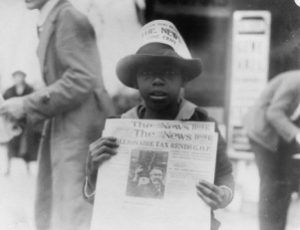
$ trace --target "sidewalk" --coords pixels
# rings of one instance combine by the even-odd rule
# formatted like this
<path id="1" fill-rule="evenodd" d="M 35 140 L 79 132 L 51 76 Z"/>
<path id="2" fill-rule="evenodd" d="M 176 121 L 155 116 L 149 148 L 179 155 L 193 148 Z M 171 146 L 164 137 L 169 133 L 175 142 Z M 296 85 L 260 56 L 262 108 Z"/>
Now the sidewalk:
<path id="1" fill-rule="evenodd" d="M 1 156 L 0 173 L 0 228 L 2 230 L 35 230 L 33 219 L 33 211 L 34 197 L 36 174 L 36 164 L 31 164 L 32 174 L 30 175 L 27 174 L 25 164 L 22 160 L 14 159 L 12 163 L 11 176 L 3 176 L 3 161 Z"/>
<path id="2" fill-rule="evenodd" d="M 3 176 L 5 159 L 1 150 L 0 161 L 0 230 L 35 230 L 34 225 L 33 211 L 34 197 L 36 173 L 36 163 L 31 165 L 32 172 L 31 176 L 27 174 L 24 162 L 18 159 L 13 159 L 12 166 L 11 175 L 8 177 Z M 243 201 L 243 197 L 236 193 L 236 198 L 227 210 L 220 210 L 216 212 L 216 217 L 222 222 L 222 226 L 220 230 L 258 230 L 257 212 L 256 214 L 257 206 L 257 202 L 253 201 Z M 288 225 L 286 230 L 300 230 L 300 199 L 295 197 L 294 198 L 291 205 Z"/>

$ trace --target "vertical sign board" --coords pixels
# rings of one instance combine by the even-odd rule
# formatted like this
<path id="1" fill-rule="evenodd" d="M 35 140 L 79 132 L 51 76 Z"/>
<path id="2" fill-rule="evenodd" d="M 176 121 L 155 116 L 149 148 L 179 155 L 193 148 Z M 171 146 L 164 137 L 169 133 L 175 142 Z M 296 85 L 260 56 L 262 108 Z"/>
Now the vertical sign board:
<path id="1" fill-rule="evenodd" d="M 232 55 L 231 77 L 230 84 L 230 92 L 228 116 L 228 147 L 232 150 L 239 152 L 240 151 L 249 151 L 249 146 L 247 138 L 243 130 L 242 125 L 244 115 L 253 104 L 260 94 L 266 85 L 268 79 L 269 61 L 270 30 L 271 16 L 269 11 L 235 11 L 233 17 L 233 32 Z"/>

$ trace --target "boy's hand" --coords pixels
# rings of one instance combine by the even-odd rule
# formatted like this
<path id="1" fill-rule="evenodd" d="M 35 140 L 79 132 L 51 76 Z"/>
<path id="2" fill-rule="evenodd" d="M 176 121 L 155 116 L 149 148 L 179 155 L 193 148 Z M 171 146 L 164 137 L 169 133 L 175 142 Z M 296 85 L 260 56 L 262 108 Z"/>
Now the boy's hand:
<path id="1" fill-rule="evenodd" d="M 88 178 L 94 182 L 95 182 L 97 175 L 98 168 L 106 161 L 116 154 L 116 149 L 119 145 L 116 143 L 117 139 L 114 137 L 103 137 L 90 144 L 89 148 L 89 152 L 87 164 L 87 175 L 91 178 Z"/>
<path id="2" fill-rule="evenodd" d="M 229 189 L 223 188 L 225 187 L 215 185 L 203 180 L 201 180 L 196 186 L 198 196 L 208 205 L 214 210 L 215 209 L 224 208 L 230 203 L 232 196 L 232 195 Z"/>

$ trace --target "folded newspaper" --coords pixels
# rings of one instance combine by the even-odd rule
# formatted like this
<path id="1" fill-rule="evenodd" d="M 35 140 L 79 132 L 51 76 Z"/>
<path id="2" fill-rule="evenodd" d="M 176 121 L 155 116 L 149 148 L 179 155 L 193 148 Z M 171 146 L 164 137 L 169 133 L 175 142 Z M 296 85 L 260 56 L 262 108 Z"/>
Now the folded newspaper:
<path id="1" fill-rule="evenodd" d="M 0 144 L 5 143 L 6 143 L 12 139 L 14 137 L 20 135 L 21 131 L 22 132 L 21 128 L 11 121 L 6 117 L 4 115 L 0 115 Z M 3 97 L 0 94 L 0 107 L 4 101 Z"/>
<path id="2" fill-rule="evenodd" d="M 119 144 L 118 153 L 99 168 L 93 216 L 91 230 L 118 230 L 122 229 L 139 230 L 172 230 L 180 229 L 197 230 L 210 230 L 210 209 L 196 194 L 196 183 L 201 179 L 213 182 L 214 176 L 218 135 L 215 131 L 214 122 L 186 122 L 176 121 L 154 120 L 108 119 L 102 136 L 115 136 Z"/>

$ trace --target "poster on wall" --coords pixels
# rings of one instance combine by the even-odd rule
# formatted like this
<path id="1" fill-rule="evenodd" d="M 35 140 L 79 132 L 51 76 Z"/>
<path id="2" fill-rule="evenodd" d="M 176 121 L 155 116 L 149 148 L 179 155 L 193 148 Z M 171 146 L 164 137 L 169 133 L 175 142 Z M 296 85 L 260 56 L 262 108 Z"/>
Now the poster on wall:
<path id="1" fill-rule="evenodd" d="M 269 62 L 270 31 L 271 19 L 271 15 L 269 11 L 235 11 L 233 17 L 232 55 L 229 104 L 228 117 L 228 127 L 229 153 L 249 151 L 249 146 L 248 141 L 242 126 L 242 122 L 245 114 L 263 90 L 268 80 Z"/>

